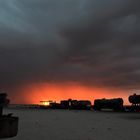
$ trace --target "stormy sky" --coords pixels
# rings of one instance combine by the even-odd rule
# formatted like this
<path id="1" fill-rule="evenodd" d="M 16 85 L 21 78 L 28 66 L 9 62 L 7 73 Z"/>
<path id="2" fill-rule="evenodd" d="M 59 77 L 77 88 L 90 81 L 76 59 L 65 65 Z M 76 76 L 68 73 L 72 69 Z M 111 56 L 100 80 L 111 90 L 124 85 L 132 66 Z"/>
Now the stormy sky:
<path id="1" fill-rule="evenodd" d="M 0 77 L 0 83 L 1 87 L 6 87 L 10 86 L 15 87 L 21 84 L 39 82 L 50 82 L 57 83 L 76 82 L 85 85 L 101 87 L 103 86 L 117 88 L 134 88 L 139 89 L 140 84 L 140 4 L 140 0 L 0 0 Z"/>

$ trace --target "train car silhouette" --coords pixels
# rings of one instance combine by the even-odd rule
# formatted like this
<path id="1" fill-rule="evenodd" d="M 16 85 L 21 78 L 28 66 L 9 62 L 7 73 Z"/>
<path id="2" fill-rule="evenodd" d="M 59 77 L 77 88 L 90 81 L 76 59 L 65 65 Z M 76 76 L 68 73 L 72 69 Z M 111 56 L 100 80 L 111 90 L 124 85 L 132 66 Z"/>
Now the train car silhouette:
<path id="1" fill-rule="evenodd" d="M 123 103 L 123 99 L 121 98 L 108 99 L 102 98 L 104 99 L 95 99 L 93 107 L 94 110 L 109 109 L 111 109 L 115 111 L 123 111 L 124 110 Z"/>
<path id="2" fill-rule="evenodd" d="M 60 103 L 52 102 L 54 103 L 50 103 L 50 109 L 61 109 L 62 108 Z"/>
<path id="3" fill-rule="evenodd" d="M 61 100 L 60 103 L 61 109 L 69 109 L 70 108 L 72 99 L 67 99 L 69 100 Z"/>
<path id="4" fill-rule="evenodd" d="M 81 100 L 75 101 L 75 100 L 71 102 L 71 107 L 72 109 L 85 110 L 90 110 L 91 108 L 91 102 L 88 100 Z"/>
<path id="5" fill-rule="evenodd" d="M 75 100 L 69 99 L 67 100 L 62 100 L 60 103 L 62 109 L 70 109 L 85 110 L 90 110 L 91 108 L 91 102 L 88 100 Z"/>
<path id="6" fill-rule="evenodd" d="M 128 109 L 130 111 L 140 111 L 140 95 L 137 95 L 135 92 L 134 94 L 129 96 L 128 99 L 131 104 L 131 106 L 129 106 L 125 109 Z"/>

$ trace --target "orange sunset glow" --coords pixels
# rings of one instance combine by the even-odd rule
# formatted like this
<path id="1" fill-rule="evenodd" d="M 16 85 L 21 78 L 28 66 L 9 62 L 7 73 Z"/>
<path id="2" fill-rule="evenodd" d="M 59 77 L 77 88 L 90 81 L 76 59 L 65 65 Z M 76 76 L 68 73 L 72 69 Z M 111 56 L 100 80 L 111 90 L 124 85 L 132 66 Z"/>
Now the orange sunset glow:
<path id="1" fill-rule="evenodd" d="M 26 86 L 20 88 L 18 92 L 20 92 L 19 98 L 13 99 L 15 103 L 22 103 L 35 104 L 39 104 L 40 101 L 49 101 L 49 100 L 53 101 L 60 102 L 60 100 L 67 99 L 72 98 L 70 99 L 85 100 L 90 100 L 92 103 L 93 104 L 94 99 L 101 98 L 116 98 L 120 97 L 124 99 L 124 103 L 127 104 L 128 104 L 128 97 L 130 93 L 127 92 L 127 91 L 111 89 L 103 88 L 99 88 L 89 87 L 77 84 L 52 84 L 44 83 L 42 84 L 34 84 Z"/>

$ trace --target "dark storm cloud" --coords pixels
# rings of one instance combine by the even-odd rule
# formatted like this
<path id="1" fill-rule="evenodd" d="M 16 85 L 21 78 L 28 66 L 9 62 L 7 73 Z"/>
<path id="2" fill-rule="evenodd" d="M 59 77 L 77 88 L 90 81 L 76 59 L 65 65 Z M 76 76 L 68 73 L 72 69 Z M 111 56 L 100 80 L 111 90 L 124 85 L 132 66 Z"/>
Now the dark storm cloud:
<path id="1" fill-rule="evenodd" d="M 140 80 L 140 38 L 140 12 L 139 8 L 140 4 L 138 0 L 133 1 L 131 0 L 74 0 L 60 0 L 62 1 L 54 0 L 20 0 L 22 1 L 14 0 L 2 0 L 0 3 L 0 62 L 1 66 L 0 71 L 0 81 L 1 85 L 17 85 L 18 83 L 35 82 L 66 82 L 73 81 L 88 85 L 128 88 L 138 88 Z"/>

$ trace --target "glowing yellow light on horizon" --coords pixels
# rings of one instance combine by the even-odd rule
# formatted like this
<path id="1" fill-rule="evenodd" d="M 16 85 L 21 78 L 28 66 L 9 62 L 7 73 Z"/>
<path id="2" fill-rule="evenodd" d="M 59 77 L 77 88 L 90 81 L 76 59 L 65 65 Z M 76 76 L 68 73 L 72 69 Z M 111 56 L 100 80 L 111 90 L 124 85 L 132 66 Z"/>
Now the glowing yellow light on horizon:
<path id="1" fill-rule="evenodd" d="M 48 106 L 50 105 L 50 101 L 41 101 L 41 105 Z"/>

